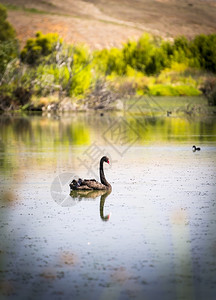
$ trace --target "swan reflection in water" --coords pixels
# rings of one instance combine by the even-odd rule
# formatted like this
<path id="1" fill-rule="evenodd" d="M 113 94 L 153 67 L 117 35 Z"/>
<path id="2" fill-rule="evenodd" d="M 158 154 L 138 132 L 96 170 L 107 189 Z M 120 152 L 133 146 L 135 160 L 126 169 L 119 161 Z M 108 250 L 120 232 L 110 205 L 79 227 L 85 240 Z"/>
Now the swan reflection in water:
<path id="1" fill-rule="evenodd" d="M 111 192 L 110 190 L 74 190 L 70 192 L 70 196 L 80 201 L 87 198 L 90 199 L 94 199 L 100 196 L 100 216 L 103 221 L 108 221 L 110 217 L 110 214 L 106 215 L 104 215 L 104 209 L 105 201 L 108 196 Z"/>

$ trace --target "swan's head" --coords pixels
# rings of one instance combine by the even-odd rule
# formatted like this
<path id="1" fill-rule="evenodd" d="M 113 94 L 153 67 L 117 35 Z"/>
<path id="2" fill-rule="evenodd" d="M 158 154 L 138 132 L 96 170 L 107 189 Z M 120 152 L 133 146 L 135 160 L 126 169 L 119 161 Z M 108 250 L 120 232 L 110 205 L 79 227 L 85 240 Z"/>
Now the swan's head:
<path id="1" fill-rule="evenodd" d="M 103 156 L 101 159 L 101 161 L 103 161 L 109 164 L 110 162 L 109 163 L 109 158 L 107 156 Z"/>

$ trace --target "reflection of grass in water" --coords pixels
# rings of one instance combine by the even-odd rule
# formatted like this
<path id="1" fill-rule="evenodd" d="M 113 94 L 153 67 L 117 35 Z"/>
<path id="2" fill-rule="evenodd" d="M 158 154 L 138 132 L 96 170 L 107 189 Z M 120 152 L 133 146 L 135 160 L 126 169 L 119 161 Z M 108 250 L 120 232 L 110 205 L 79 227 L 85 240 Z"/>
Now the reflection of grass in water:
<path id="1" fill-rule="evenodd" d="M 1 144 L 0 151 L 0 169 L 5 174 L 9 174 L 16 169 L 18 169 L 24 165 L 35 164 L 45 164 L 50 158 L 54 162 L 56 158 L 51 158 L 52 154 L 64 145 L 64 151 L 66 156 L 70 151 L 69 146 L 81 146 L 90 144 L 90 136 L 89 127 L 84 123 L 77 121 L 72 122 L 70 118 L 69 122 L 52 120 L 45 118 L 32 116 L 28 117 L 23 117 L 1 116 L 0 119 L 1 130 L 0 135 Z M 30 154 L 34 152 L 44 152 L 44 148 L 46 153 L 48 148 L 51 155 L 44 160 L 44 158 L 39 156 L 39 157 Z M 12 151 L 13 155 L 8 160 L 8 155 Z M 22 153 L 28 152 L 28 155 L 24 157 Z M 20 154 L 23 159 L 20 161 Z"/>
<path id="2" fill-rule="evenodd" d="M 23 143 L 32 147 L 36 147 L 40 148 L 46 146 L 51 146 L 55 147 L 59 145 L 85 145 L 90 143 L 90 139 L 89 126 L 79 121 L 70 120 L 66 122 L 62 121 L 54 120 L 37 116 L 31 116 L 27 117 L 16 117 L 12 118 L 2 117 L 1 122 L 2 136 L 4 144 L 5 145 L 9 144 L 12 140 L 17 146 L 21 146 Z"/>
<path id="3" fill-rule="evenodd" d="M 177 117 L 148 117 L 144 118 L 141 116 L 136 118 L 136 120 L 132 119 L 131 117 L 127 118 L 127 121 L 133 129 L 127 132 L 128 137 L 132 140 L 135 136 L 135 132 L 139 133 L 139 138 L 138 143 L 144 144 L 148 144 L 153 142 L 184 141 L 190 141 L 193 136 L 193 140 L 200 141 L 216 141 L 216 123 L 213 118 L 208 120 L 196 119 Z"/>

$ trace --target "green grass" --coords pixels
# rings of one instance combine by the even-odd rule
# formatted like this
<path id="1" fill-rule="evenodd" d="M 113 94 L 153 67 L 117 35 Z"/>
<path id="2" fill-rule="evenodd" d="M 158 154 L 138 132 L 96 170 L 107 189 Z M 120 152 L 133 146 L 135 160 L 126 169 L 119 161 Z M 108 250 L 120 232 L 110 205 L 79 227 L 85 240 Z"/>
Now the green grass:
<path id="1" fill-rule="evenodd" d="M 24 6 L 20 6 L 11 4 L 7 4 L 4 6 L 6 6 L 8 10 L 19 11 L 23 11 L 32 13 L 41 14 L 52 14 L 52 13 L 45 11 L 39 10 L 35 8 L 28 8 Z"/>
<path id="2" fill-rule="evenodd" d="M 182 97 L 177 96 L 173 97 L 174 96 L 164 97 L 155 97 L 150 95 L 150 96 L 146 95 L 141 97 L 137 99 L 133 99 L 127 100 L 126 105 L 126 107 L 130 107 L 130 112 L 138 113 L 143 112 L 149 113 L 156 112 L 166 114 L 167 111 L 171 111 L 174 112 L 178 110 L 181 111 L 185 110 L 187 107 L 198 106 L 205 108 L 208 106 L 206 98 L 202 96 Z M 210 108 L 213 109 L 215 108 Z"/>
<path id="3" fill-rule="evenodd" d="M 154 84 L 156 85 L 149 86 L 149 93 L 154 96 L 197 96 L 201 94 L 201 92 L 196 88 L 192 86 L 186 85 L 172 85 Z"/>
<path id="4" fill-rule="evenodd" d="M 41 10 L 34 8 L 28 8 L 24 6 L 15 5 L 11 4 L 5 4 L 5 6 L 6 6 L 8 10 L 17 11 L 22 11 L 35 14 L 40 14 L 57 15 L 62 15 L 67 16 L 67 15 L 51 12 L 43 10 Z"/>

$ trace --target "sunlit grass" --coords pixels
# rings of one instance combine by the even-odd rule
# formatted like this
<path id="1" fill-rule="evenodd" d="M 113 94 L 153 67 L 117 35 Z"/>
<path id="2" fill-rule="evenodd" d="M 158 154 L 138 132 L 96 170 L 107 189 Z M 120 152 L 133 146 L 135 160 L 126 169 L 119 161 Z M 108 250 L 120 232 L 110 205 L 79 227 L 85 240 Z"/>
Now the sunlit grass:
<path id="1" fill-rule="evenodd" d="M 197 96 L 201 94 L 201 92 L 196 88 L 192 86 L 186 85 L 168 85 L 156 84 L 152 86 L 149 86 L 149 93 L 154 96 Z"/>

